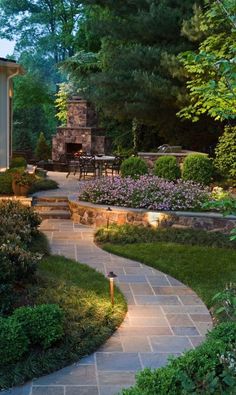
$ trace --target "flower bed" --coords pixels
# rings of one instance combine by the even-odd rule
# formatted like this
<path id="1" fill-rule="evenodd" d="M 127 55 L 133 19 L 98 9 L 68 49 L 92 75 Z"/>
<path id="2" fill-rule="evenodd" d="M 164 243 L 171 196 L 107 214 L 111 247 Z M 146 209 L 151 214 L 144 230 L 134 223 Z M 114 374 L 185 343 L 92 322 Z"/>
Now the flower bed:
<path id="1" fill-rule="evenodd" d="M 86 183 L 80 193 L 79 200 L 85 201 L 97 204 L 101 204 L 135 208 L 142 208 L 152 210 L 172 211 L 185 210 L 197 210 L 201 209 L 203 205 L 209 198 L 210 194 L 209 189 L 193 182 L 179 180 L 176 182 L 168 181 L 155 176 L 144 175 L 135 180 L 129 177 L 125 178 L 117 177 L 112 178 L 110 177 L 103 178 Z"/>

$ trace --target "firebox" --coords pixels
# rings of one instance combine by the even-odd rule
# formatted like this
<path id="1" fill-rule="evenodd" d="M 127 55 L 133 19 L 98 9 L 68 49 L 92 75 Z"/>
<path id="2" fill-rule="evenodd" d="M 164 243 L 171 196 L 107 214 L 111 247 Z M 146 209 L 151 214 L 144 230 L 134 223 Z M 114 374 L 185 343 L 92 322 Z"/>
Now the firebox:
<path id="1" fill-rule="evenodd" d="M 66 153 L 71 154 L 76 154 L 74 153 L 78 152 L 82 150 L 82 144 L 74 143 L 66 143 Z"/>

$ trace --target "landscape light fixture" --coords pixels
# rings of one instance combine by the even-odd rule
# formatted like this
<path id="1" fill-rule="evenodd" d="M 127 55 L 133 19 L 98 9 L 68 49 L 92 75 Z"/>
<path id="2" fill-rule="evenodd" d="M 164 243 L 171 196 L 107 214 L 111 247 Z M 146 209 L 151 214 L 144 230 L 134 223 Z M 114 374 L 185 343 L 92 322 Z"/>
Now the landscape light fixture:
<path id="1" fill-rule="evenodd" d="M 107 230 L 109 228 L 110 220 L 109 216 L 109 212 L 113 211 L 112 210 L 109 206 L 106 210 L 108 212 L 107 215 Z"/>
<path id="2" fill-rule="evenodd" d="M 109 278 L 110 282 L 110 294 L 112 308 L 114 305 L 114 279 L 118 276 L 113 272 L 112 271 L 108 273 L 107 277 Z"/>

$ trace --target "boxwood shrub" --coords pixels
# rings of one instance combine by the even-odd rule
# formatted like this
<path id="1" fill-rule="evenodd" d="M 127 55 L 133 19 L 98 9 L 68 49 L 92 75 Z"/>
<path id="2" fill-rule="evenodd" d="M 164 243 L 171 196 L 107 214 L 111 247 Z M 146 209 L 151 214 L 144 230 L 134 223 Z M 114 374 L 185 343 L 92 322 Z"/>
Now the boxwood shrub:
<path id="1" fill-rule="evenodd" d="M 129 158 L 124 160 L 121 165 L 121 169 L 120 169 L 122 177 L 127 177 L 129 176 L 133 178 L 137 178 L 142 175 L 144 175 L 148 173 L 148 168 L 147 164 L 142 158 L 138 157 L 131 157 Z"/>
<path id="2" fill-rule="evenodd" d="M 214 169 L 212 160 L 205 155 L 203 154 L 189 154 L 185 159 L 183 165 L 183 171 L 182 178 L 185 180 L 189 180 L 200 183 L 205 185 L 209 185 L 212 180 L 213 175 L 213 171 Z"/>
<path id="3" fill-rule="evenodd" d="M 6 364 L 13 363 L 20 359 L 25 352 L 28 351 L 29 343 L 28 337 L 26 335 L 20 323 L 13 317 L 8 318 L 4 318 L 0 317 L 0 366 L 4 366 Z"/>
<path id="4" fill-rule="evenodd" d="M 163 178 L 167 180 L 173 181 L 179 178 L 180 178 L 181 174 L 180 169 L 178 165 L 177 160 L 175 157 L 169 156 L 163 156 L 155 161 L 154 170 L 154 174 L 159 177 Z"/>
<path id="5" fill-rule="evenodd" d="M 129 389 L 123 390 L 122 395 L 169 395 L 200 394 L 204 395 L 209 394 L 235 394 L 236 386 L 236 356 L 235 352 L 236 332 L 236 323 L 221 324 L 209 334 L 207 340 L 201 345 L 194 350 L 190 350 L 180 357 L 171 360 L 166 367 L 160 368 L 155 370 L 145 369 L 136 375 L 136 385 Z"/>
<path id="6" fill-rule="evenodd" d="M 13 316 L 21 325 L 31 344 L 35 345 L 39 345 L 45 349 L 49 347 L 62 337 L 64 333 L 63 326 L 63 319 L 64 317 L 62 309 L 56 304 L 44 304 L 34 307 L 23 307 L 19 308 L 14 311 Z"/>

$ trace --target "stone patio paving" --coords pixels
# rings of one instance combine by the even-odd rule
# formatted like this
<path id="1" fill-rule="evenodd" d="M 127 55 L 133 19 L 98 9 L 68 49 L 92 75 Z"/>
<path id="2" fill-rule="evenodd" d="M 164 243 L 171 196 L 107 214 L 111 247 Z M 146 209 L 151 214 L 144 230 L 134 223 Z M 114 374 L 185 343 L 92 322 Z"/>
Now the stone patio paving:
<path id="1" fill-rule="evenodd" d="M 131 386 L 135 381 L 135 373 L 145 367 L 156 368 L 165 365 L 169 355 L 179 355 L 186 350 L 194 348 L 203 340 L 206 333 L 212 326 L 211 317 L 205 305 L 192 290 L 173 278 L 138 262 L 112 255 L 98 248 L 93 242 L 94 229 L 75 223 L 71 220 L 49 219 L 42 222 L 41 229 L 49 238 L 52 253 L 66 256 L 88 265 L 106 275 L 109 271 L 113 271 L 118 275 L 116 282 L 126 297 L 128 304 L 128 312 L 123 323 L 111 337 L 97 352 L 70 366 L 49 375 L 34 380 L 26 385 L 4 392 L 7 395 L 114 395 L 122 388 Z M 38 192 L 36 196 L 77 196 L 80 185 L 78 177 L 72 175 L 66 180 L 66 173 L 48 172 L 49 177 L 57 181 L 61 189 Z"/>
<path id="2" fill-rule="evenodd" d="M 194 348 L 203 340 L 205 334 L 212 324 L 210 315 L 206 307 L 193 291 L 178 281 L 156 270 L 134 261 L 112 255 L 98 248 L 93 242 L 94 229 L 74 223 L 70 220 L 54 220 L 44 220 L 40 228 L 49 238 L 53 254 L 63 255 L 87 264 L 91 267 L 105 274 L 112 270 L 118 275 L 117 284 L 126 296 L 128 303 L 128 313 L 123 323 L 107 342 L 95 353 L 72 365 L 52 374 L 34 380 L 24 387 L 5 392 L 9 394 L 22 395 L 115 395 L 122 388 L 130 386 L 135 382 L 135 373 L 145 367 L 157 368 L 166 364 L 169 355 L 179 355 L 186 350 Z"/>

